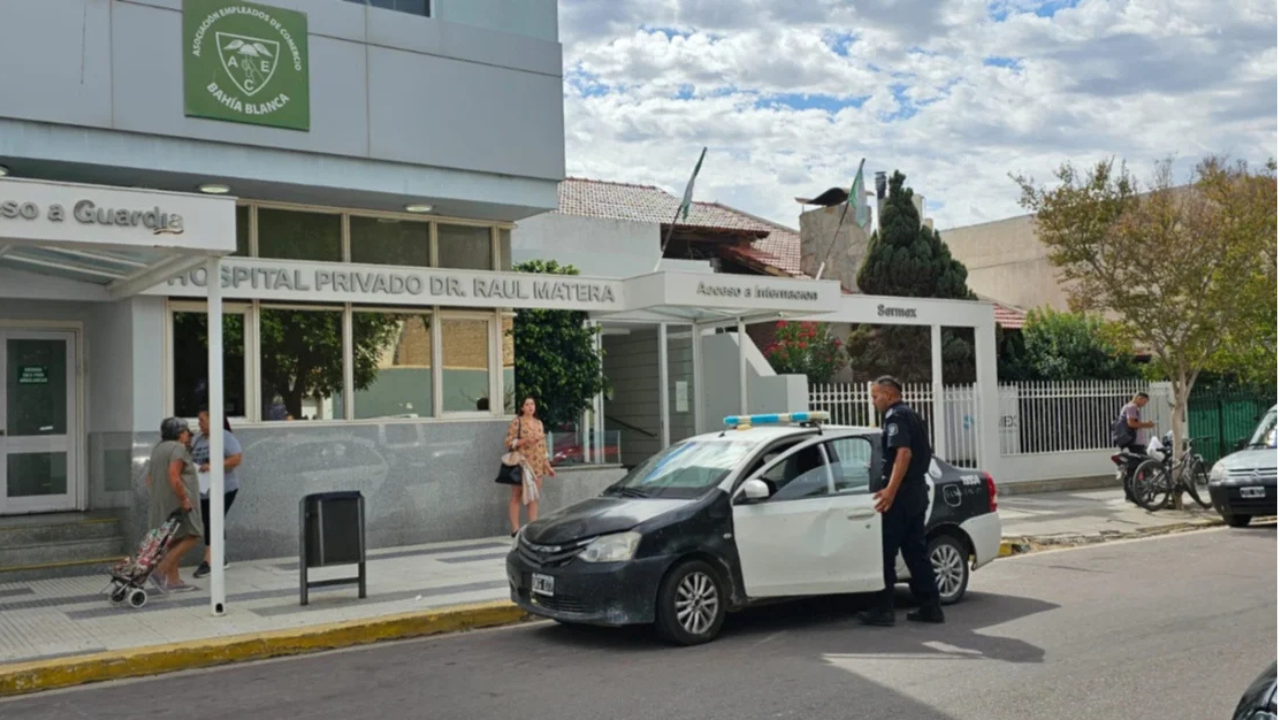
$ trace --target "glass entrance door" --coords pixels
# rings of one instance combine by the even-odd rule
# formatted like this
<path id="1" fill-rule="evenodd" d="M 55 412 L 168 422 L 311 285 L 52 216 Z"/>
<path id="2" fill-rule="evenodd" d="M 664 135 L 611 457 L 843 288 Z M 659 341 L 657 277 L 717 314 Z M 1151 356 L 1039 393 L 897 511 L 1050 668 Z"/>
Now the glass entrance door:
<path id="1" fill-rule="evenodd" d="M 5 374 L 0 386 L 0 514 L 38 513 L 75 509 L 77 504 L 76 399 L 76 335 L 71 332 L 0 328 L 0 367 Z"/>

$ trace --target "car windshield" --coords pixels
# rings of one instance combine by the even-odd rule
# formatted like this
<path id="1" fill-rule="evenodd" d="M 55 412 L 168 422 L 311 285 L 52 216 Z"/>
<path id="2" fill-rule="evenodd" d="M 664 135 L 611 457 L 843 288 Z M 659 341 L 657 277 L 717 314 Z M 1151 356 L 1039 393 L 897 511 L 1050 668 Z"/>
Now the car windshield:
<path id="1" fill-rule="evenodd" d="M 605 491 L 605 495 L 629 497 L 696 498 L 717 485 L 754 450 L 759 447 L 758 443 L 724 439 L 706 439 L 680 442 L 653 456 L 632 470 L 618 482 Z"/>
<path id="2" fill-rule="evenodd" d="M 1263 419 L 1257 428 L 1250 442 L 1250 446 L 1254 447 L 1277 448 L 1277 415 L 1276 408 L 1273 407 Z"/>

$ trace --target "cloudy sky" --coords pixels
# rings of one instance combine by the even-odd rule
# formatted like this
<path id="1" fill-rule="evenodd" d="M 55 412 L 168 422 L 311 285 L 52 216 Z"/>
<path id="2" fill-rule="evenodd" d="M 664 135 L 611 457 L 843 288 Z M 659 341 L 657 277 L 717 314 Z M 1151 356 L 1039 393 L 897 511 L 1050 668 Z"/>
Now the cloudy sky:
<path id="1" fill-rule="evenodd" d="M 1263 163 L 1277 152 L 1277 17 L 1275 0 L 796 0 L 559 0 L 565 68 L 566 151 L 569 175 L 652 184 L 680 193 L 702 145 L 710 147 L 694 196 L 699 200 L 717 200 L 795 227 L 799 208 L 792 199 L 850 183 L 860 158 L 866 158 L 868 188 L 875 170 L 903 170 L 941 229 L 1020 214 L 1011 171 L 1045 178 L 1063 161 L 1087 163 L 1110 156 L 1126 159 L 1143 176 L 1159 158 L 1174 156 L 1182 170 L 1210 151 Z"/>

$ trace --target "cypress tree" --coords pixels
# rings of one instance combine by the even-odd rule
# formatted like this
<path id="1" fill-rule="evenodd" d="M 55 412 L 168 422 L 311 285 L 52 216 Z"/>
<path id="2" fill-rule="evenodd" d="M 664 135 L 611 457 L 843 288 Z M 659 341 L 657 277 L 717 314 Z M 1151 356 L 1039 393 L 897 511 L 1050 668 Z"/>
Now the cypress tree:
<path id="1" fill-rule="evenodd" d="M 857 279 L 860 292 L 874 295 L 973 300 L 977 297 L 967 286 L 967 269 L 953 257 L 937 231 L 924 225 L 913 202 L 914 191 L 904 185 L 906 176 L 896 170 L 889 181 L 889 193 L 881 213 L 879 230 L 872 236 L 864 262 Z M 889 372 L 905 382 L 928 382 L 932 374 L 929 327 L 863 325 L 855 328 L 847 345 L 856 379 L 867 379 Z M 944 329 L 943 334 L 944 375 L 948 383 L 972 382 L 975 376 L 972 329 Z"/>

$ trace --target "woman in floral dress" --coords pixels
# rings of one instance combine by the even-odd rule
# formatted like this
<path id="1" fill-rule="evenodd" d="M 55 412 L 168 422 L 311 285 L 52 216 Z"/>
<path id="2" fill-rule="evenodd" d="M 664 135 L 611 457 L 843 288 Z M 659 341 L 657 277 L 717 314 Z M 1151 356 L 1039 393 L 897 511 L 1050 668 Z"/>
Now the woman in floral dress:
<path id="1" fill-rule="evenodd" d="M 523 401 L 520 414 L 510 424 L 506 438 L 506 447 L 520 455 L 526 476 L 530 476 L 535 490 L 526 493 L 526 486 L 530 484 L 528 480 L 523 484 L 512 486 L 508 509 L 513 537 L 520 529 L 520 505 L 526 505 L 529 523 L 538 519 L 538 503 L 543 477 L 555 477 L 556 473 L 549 463 L 545 432 L 541 421 L 536 418 L 537 404 L 533 397 L 526 397 Z"/>

